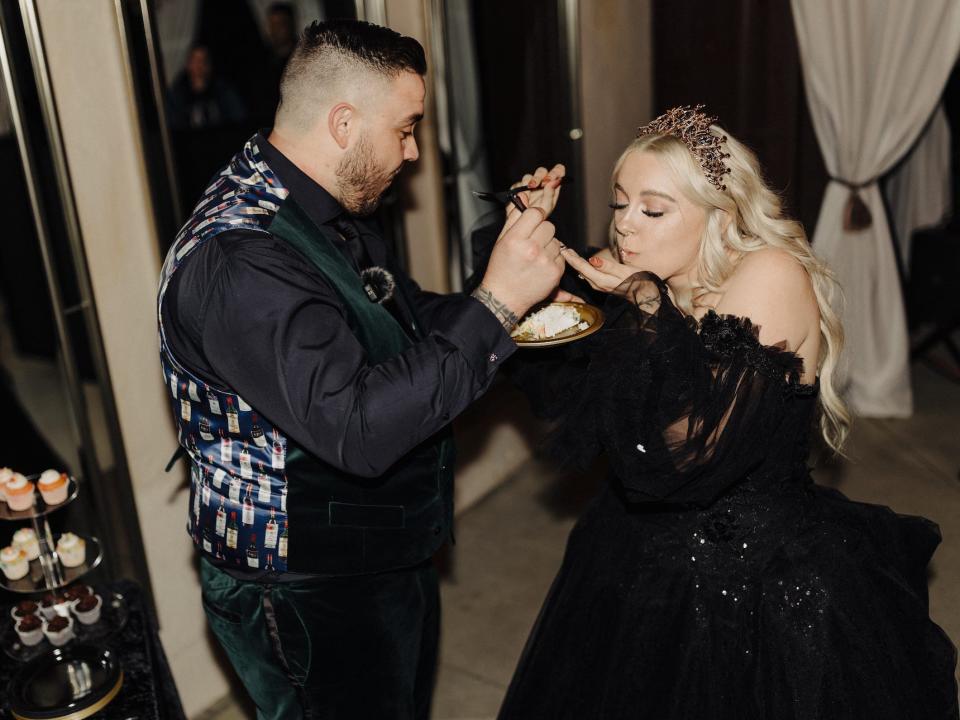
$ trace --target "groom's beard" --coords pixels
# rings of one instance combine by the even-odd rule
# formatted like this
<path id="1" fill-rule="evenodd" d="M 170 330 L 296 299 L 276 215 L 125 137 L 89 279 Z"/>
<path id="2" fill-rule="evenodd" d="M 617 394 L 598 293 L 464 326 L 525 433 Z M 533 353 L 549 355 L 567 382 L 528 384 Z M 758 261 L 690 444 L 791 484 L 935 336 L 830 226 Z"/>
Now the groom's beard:
<path id="1" fill-rule="evenodd" d="M 390 171 L 383 168 L 378 164 L 364 134 L 352 152 L 342 159 L 336 170 L 339 185 L 338 192 L 340 205 L 352 215 L 363 216 L 372 214 L 378 206 L 384 194 L 401 168 Z"/>

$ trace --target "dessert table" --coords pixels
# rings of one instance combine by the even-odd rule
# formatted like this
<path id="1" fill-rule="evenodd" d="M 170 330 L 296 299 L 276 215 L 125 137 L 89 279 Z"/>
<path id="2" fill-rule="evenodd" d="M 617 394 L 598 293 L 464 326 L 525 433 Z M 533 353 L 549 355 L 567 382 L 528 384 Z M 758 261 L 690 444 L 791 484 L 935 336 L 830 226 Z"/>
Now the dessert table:
<path id="1" fill-rule="evenodd" d="M 156 620 L 144 601 L 142 593 L 137 585 L 128 581 L 120 581 L 96 588 L 97 590 L 121 595 L 126 603 L 127 614 L 124 625 L 111 634 L 96 640 L 96 644 L 110 649 L 118 660 L 123 673 L 123 686 L 111 703 L 91 717 L 103 720 L 186 720 L 164 651 L 160 642 Z M 8 703 L 10 682 L 22 665 L 6 653 L 0 652 L 0 719 L 12 718 Z M 3 608 L 0 612 L 9 614 L 9 609 Z"/>

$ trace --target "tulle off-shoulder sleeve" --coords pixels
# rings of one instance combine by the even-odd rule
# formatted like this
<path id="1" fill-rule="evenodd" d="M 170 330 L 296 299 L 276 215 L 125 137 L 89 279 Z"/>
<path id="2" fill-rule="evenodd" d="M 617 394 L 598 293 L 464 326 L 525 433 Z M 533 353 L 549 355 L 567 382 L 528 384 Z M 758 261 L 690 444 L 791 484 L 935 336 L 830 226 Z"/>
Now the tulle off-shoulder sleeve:
<path id="1" fill-rule="evenodd" d="M 541 411 L 558 420 L 549 442 L 555 456 L 584 466 L 603 450 L 627 499 L 634 502 L 708 503 L 762 462 L 767 442 L 783 418 L 783 405 L 808 389 L 800 383 L 803 362 L 792 353 L 759 343 L 757 330 L 748 319 L 709 313 L 699 322 L 682 314 L 671 302 L 665 284 L 653 274 L 640 273 L 631 277 L 614 293 L 606 308 L 607 326 L 577 349 L 580 358 L 551 373 L 544 368 L 538 391 Z"/>

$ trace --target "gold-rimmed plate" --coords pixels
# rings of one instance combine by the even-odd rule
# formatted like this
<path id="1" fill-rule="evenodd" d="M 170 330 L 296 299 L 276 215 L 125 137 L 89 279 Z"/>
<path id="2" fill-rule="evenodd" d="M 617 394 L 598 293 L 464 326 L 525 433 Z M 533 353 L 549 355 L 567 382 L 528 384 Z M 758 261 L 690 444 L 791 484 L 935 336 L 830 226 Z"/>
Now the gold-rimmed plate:
<path id="1" fill-rule="evenodd" d="M 551 347 L 581 340 L 591 335 L 600 329 L 604 323 L 604 315 L 600 309 L 590 304 L 574 302 L 556 302 L 536 308 L 535 312 L 551 306 L 564 306 L 576 308 L 580 316 L 580 323 L 555 335 L 543 337 L 530 333 L 514 335 L 513 339 L 520 348 L 540 348 Z M 581 327 L 584 323 L 587 327 Z"/>

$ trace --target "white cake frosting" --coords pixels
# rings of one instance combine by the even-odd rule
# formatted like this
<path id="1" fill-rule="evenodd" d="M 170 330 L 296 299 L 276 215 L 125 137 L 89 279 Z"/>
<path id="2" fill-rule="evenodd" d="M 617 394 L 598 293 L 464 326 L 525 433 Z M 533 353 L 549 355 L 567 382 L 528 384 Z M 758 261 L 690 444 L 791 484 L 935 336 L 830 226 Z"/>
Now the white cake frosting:
<path id="1" fill-rule="evenodd" d="M 11 477 L 6 483 L 6 487 L 12 490 L 20 490 L 28 484 L 26 477 L 19 473 L 13 473 Z"/>
<path id="2" fill-rule="evenodd" d="M 63 473 L 52 469 L 48 469 L 41 474 L 37 483 L 41 486 L 53 484 L 59 481 Z"/>
<path id="3" fill-rule="evenodd" d="M 12 563 L 20 560 L 23 554 L 21 549 L 18 547 L 4 547 L 0 552 L 0 562 L 8 563 Z"/>
<path id="4" fill-rule="evenodd" d="M 57 543 L 58 550 L 60 549 L 69 550 L 78 545 L 80 541 L 79 537 L 72 533 L 67 532 L 62 534 Z"/>
<path id="5" fill-rule="evenodd" d="M 26 544 L 37 539 L 35 531 L 31 528 L 22 528 L 17 530 L 13 536 L 13 545 L 18 546 Z"/>

